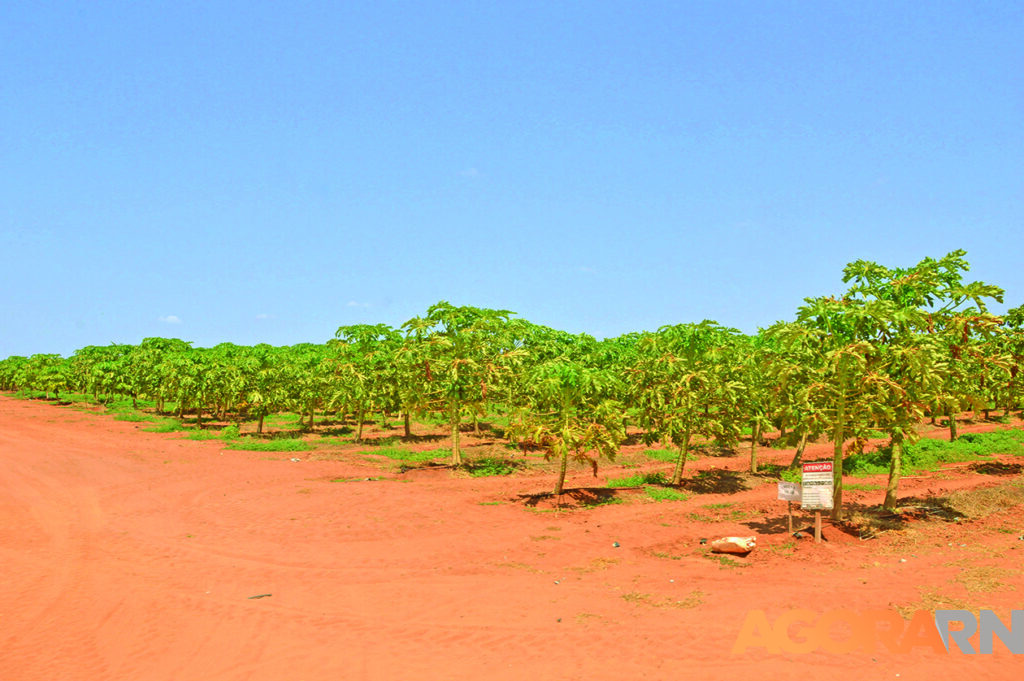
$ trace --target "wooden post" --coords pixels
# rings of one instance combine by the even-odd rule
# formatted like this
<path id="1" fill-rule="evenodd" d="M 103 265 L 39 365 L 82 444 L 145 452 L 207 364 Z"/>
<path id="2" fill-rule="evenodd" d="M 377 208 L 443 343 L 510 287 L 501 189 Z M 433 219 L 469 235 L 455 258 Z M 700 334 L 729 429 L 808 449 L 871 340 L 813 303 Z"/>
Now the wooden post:
<path id="1" fill-rule="evenodd" d="M 792 513 L 792 501 L 787 501 L 787 509 L 788 531 L 791 536 L 793 534 Z"/>
<path id="2" fill-rule="evenodd" d="M 822 539 L 821 529 L 822 529 L 821 513 L 820 509 L 815 512 L 815 518 L 814 535 L 816 543 L 821 543 Z"/>

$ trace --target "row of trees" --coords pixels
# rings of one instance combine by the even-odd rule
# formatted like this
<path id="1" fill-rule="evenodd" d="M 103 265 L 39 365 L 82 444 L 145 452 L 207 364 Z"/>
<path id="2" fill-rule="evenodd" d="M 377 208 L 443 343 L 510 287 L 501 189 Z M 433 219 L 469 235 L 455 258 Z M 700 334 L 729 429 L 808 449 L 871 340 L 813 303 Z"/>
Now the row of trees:
<path id="1" fill-rule="evenodd" d="M 680 324 L 604 340 L 562 332 L 521 320 L 509 312 L 439 303 L 397 329 L 384 324 L 344 326 L 325 344 L 194 347 L 177 339 L 149 338 L 136 345 L 89 346 L 66 358 L 51 354 L 0 360 L 0 389 L 37 389 L 56 396 L 65 391 L 88 392 L 100 399 L 117 395 L 154 399 L 160 411 L 171 402 L 179 415 L 255 421 L 261 434 L 265 416 L 278 411 L 295 411 L 311 429 L 319 412 L 353 417 L 361 440 L 363 420 L 375 414 L 404 416 L 406 436 L 410 435 L 410 416 L 430 415 L 450 428 L 452 465 L 462 465 L 461 428 L 490 417 L 502 419 L 509 440 L 540 446 L 560 463 L 555 493 L 560 493 L 570 458 L 597 464 L 598 456 L 614 457 L 630 426 L 639 427 L 646 442 L 675 447 L 677 455 L 671 483 L 681 484 L 688 451 L 698 441 L 736 448 L 745 429 L 750 429 L 750 469 L 758 471 L 757 446 L 764 431 L 775 430 L 796 449 L 795 464 L 808 441 L 824 436 L 833 443 L 836 464 L 835 515 L 841 514 L 843 456 L 862 449 L 871 433 L 881 430 L 891 439 L 891 470 L 886 506 L 896 503 L 903 447 L 915 439 L 921 418 L 946 415 L 953 439 L 960 411 L 1019 408 L 1024 387 L 1019 369 L 1024 356 L 1024 305 L 999 318 L 987 310 L 990 301 L 1002 301 L 1002 289 L 979 282 L 964 282 L 965 252 L 956 251 L 939 260 L 927 259 L 910 268 L 890 268 L 861 260 L 848 265 L 843 276 L 849 288 L 842 296 L 807 299 L 792 322 L 780 322 L 752 337 L 713 322 Z"/>

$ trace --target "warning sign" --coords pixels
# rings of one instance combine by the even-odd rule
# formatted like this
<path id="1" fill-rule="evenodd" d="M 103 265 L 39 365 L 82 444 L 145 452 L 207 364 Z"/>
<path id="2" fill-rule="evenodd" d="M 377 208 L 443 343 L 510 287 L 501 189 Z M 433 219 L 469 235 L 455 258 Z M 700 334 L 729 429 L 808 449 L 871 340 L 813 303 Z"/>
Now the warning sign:
<path id="1" fill-rule="evenodd" d="M 805 462 L 802 469 L 802 509 L 807 510 L 829 510 L 833 508 L 834 473 L 834 463 L 831 461 Z"/>
<path id="2" fill-rule="evenodd" d="M 778 484 L 778 500 L 795 501 L 801 501 L 801 490 L 799 484 L 790 482 L 780 481 Z"/>

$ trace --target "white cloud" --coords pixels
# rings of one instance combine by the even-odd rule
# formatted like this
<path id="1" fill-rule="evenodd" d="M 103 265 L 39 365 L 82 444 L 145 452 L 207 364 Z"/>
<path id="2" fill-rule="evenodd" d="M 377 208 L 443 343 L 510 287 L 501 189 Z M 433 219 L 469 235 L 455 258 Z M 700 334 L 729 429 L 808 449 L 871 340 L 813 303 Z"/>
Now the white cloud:
<path id="1" fill-rule="evenodd" d="M 167 316 L 161 316 L 157 319 L 161 322 L 169 324 L 181 324 L 181 319 L 175 315 L 169 315 Z"/>

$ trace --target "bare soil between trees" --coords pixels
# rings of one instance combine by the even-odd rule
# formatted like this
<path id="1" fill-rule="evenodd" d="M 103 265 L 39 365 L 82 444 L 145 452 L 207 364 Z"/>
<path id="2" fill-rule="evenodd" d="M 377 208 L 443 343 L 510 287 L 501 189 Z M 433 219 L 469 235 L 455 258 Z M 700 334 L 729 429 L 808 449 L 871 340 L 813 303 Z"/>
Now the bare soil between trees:
<path id="1" fill-rule="evenodd" d="M 956 522 L 934 501 L 957 491 L 996 489 L 1019 477 L 1019 458 L 997 458 L 992 466 L 957 465 L 907 478 L 901 488 L 908 512 L 882 526 L 825 524 L 825 544 L 790 537 L 773 478 L 744 474 L 748 456 L 700 458 L 687 466 L 689 500 L 656 502 L 640 490 L 608 490 L 605 482 L 642 471 L 670 471 L 670 464 L 640 461 L 635 444 L 614 464 L 572 471 L 562 500 L 550 498 L 554 472 L 536 466 L 510 477 L 473 478 L 438 466 L 399 472 L 392 463 L 364 456 L 231 451 L 220 441 L 191 441 L 176 433 L 144 433 L 142 425 L 39 402 L 0 397 L 0 674 L 5 681 L 69 679 L 221 680 L 456 679 L 783 679 L 821 676 L 872 679 L 1009 679 L 1020 675 L 1024 664 L 997 641 L 994 655 L 938 654 L 932 650 L 772 654 L 761 648 L 731 654 L 747 612 L 763 609 L 771 619 L 788 610 L 875 610 L 992 609 L 1008 624 L 1011 609 L 1024 608 L 1024 519 L 1013 501 Z M 758 547 L 744 559 L 713 556 L 702 541 L 730 535 L 757 535 Z M 881 488 L 845 491 L 855 517 L 883 501 L 884 478 L 849 478 L 849 482 Z M 761 461 L 788 464 L 793 451 L 761 448 Z M 809 445 L 805 460 L 829 458 L 830 445 Z M 978 423 L 964 432 L 994 427 Z"/>

